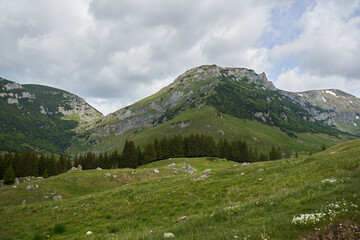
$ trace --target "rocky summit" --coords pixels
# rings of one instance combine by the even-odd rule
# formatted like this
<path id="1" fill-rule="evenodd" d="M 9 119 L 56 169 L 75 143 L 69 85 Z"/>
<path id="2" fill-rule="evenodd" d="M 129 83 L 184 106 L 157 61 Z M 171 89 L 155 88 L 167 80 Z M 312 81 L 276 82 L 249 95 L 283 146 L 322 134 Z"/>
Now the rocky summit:
<path id="1" fill-rule="evenodd" d="M 302 143 L 307 140 L 300 138 L 302 133 L 324 134 L 335 137 L 342 135 L 359 135 L 360 99 L 337 90 L 317 90 L 298 93 L 287 92 L 276 88 L 272 82 L 268 80 L 265 73 L 258 74 L 251 69 L 241 68 L 227 68 L 214 65 L 204 65 L 189 70 L 179 76 L 169 85 L 158 92 L 142 100 L 108 115 L 100 120 L 87 125 L 77 137 L 72 146 L 68 149 L 68 153 L 73 154 L 78 153 L 80 149 L 92 149 L 96 151 L 113 150 L 121 147 L 125 139 L 132 139 L 141 144 L 156 137 L 167 136 L 173 134 L 205 133 L 217 137 L 237 137 L 255 139 L 255 145 L 265 140 L 236 130 L 234 125 L 246 123 L 265 125 L 279 129 L 288 136 Z M 309 145 L 315 145 L 310 140 Z M 248 124 L 242 128 L 249 128 Z M 228 117 L 232 117 L 231 121 Z"/>

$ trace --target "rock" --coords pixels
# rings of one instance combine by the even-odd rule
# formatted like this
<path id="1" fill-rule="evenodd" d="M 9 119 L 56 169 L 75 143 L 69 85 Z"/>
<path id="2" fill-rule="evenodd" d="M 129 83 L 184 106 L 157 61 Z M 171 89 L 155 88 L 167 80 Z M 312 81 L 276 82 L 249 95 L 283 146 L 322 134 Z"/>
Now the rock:
<path id="1" fill-rule="evenodd" d="M 200 177 L 192 179 L 195 181 L 202 181 L 207 179 L 210 175 L 209 174 L 206 174 L 202 175 Z"/>
<path id="2" fill-rule="evenodd" d="M 14 185 L 13 188 L 17 188 L 18 187 Z"/>
<path id="3" fill-rule="evenodd" d="M 224 131 L 218 130 L 217 133 L 221 135 L 224 135 Z"/>
<path id="4" fill-rule="evenodd" d="M 27 190 L 33 190 L 32 186 L 28 186 L 24 189 Z"/>
<path id="5" fill-rule="evenodd" d="M 198 170 L 193 168 L 189 165 L 186 165 L 182 167 L 181 170 L 182 170 L 189 173 L 194 173 Z"/>
<path id="6" fill-rule="evenodd" d="M 177 223 L 182 221 L 186 221 L 187 220 L 187 216 L 183 216 L 181 217 L 174 222 Z"/>
<path id="7" fill-rule="evenodd" d="M 207 173 L 211 172 L 213 170 L 211 169 L 207 169 L 203 171 L 204 174 Z"/>
<path id="8" fill-rule="evenodd" d="M 26 204 L 26 200 L 23 200 L 22 203 L 22 205 L 25 205 Z"/>
<path id="9" fill-rule="evenodd" d="M 56 196 L 55 197 L 54 195 L 53 200 L 56 201 L 62 200 L 62 196 L 60 195 Z"/>
<path id="10" fill-rule="evenodd" d="M 98 167 L 95 169 L 98 171 L 102 171 L 102 168 Z"/>
<path id="11" fill-rule="evenodd" d="M 1 182 L 0 186 L 3 187 L 5 186 L 3 182 Z"/>
<path id="12" fill-rule="evenodd" d="M 174 168 L 173 167 L 173 172 L 176 173 L 178 173 L 178 169 Z"/>
<path id="13" fill-rule="evenodd" d="M 104 178 L 111 177 L 111 175 L 112 174 L 108 173 L 104 175 Z"/>
<path id="14" fill-rule="evenodd" d="M 113 175 L 114 178 L 118 177 L 116 176 L 118 175 Z"/>
<path id="15" fill-rule="evenodd" d="M 37 185 L 35 185 L 35 189 L 38 189 L 40 187 Z"/>
<path id="16" fill-rule="evenodd" d="M 77 171 L 78 169 L 76 167 L 72 167 L 69 171 Z"/>
<path id="17" fill-rule="evenodd" d="M 77 169 L 77 170 L 81 171 L 82 169 L 82 167 L 79 163 Z"/>
<path id="18" fill-rule="evenodd" d="M 166 167 L 172 167 L 177 165 L 174 163 L 170 164 Z"/>
<path id="19" fill-rule="evenodd" d="M 40 176 L 41 177 L 36 177 L 41 180 L 44 179 L 44 178 Z"/>
<path id="20" fill-rule="evenodd" d="M 88 231 L 87 230 L 86 235 L 92 235 L 94 233 L 92 231 Z"/>
<path id="21" fill-rule="evenodd" d="M 14 184 L 17 185 L 19 184 L 19 179 L 17 178 L 15 178 Z"/>
<path id="22" fill-rule="evenodd" d="M 175 238 L 175 235 L 172 233 L 164 233 L 164 238 Z"/>
<path id="23" fill-rule="evenodd" d="M 242 164 L 243 167 L 249 165 L 250 163 L 245 162 L 243 163 Z"/>
<path id="24" fill-rule="evenodd" d="M 159 173 L 159 170 L 157 169 L 152 170 L 155 172 L 153 173 Z"/>

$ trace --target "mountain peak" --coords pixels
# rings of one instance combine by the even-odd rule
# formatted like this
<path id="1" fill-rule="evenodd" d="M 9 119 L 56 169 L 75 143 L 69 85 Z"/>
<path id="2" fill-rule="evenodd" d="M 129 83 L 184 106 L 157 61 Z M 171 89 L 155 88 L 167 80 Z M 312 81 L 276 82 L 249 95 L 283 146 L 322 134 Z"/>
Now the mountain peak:
<path id="1" fill-rule="evenodd" d="M 273 90 L 277 90 L 277 89 L 272 82 L 268 80 L 265 73 L 257 74 L 254 70 L 245 68 L 222 67 L 215 65 L 204 65 L 195 67 L 187 71 L 179 76 L 174 82 L 186 82 L 206 80 L 206 79 L 213 78 L 221 81 L 221 77 L 231 78 L 235 81 L 246 81 L 251 82 L 262 85 L 266 88 Z"/>

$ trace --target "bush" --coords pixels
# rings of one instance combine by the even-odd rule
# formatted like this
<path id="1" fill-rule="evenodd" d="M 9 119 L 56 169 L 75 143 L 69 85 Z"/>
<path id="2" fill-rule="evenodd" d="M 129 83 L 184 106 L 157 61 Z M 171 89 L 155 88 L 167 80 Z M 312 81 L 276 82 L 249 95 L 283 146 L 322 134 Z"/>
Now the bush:
<path id="1" fill-rule="evenodd" d="M 4 176 L 4 184 L 9 185 L 14 183 L 15 179 L 15 175 L 12 165 L 10 165 L 6 172 Z"/>
<path id="2" fill-rule="evenodd" d="M 53 227 L 53 232 L 56 234 L 61 234 L 65 232 L 65 226 L 62 224 L 55 224 L 54 229 Z"/>

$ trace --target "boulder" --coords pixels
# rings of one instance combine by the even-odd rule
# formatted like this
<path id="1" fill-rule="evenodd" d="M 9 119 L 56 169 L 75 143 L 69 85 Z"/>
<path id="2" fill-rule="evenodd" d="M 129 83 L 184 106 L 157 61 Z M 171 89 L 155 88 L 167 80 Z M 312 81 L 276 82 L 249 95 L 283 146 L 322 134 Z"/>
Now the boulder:
<path id="1" fill-rule="evenodd" d="M 111 177 L 111 175 L 112 174 L 108 173 L 104 175 L 104 179 L 105 178 Z"/>
<path id="2" fill-rule="evenodd" d="M 182 221 L 186 221 L 187 220 L 187 216 L 183 216 L 181 217 L 174 222 L 177 223 Z"/>
<path id="3" fill-rule="evenodd" d="M 152 170 L 155 172 L 153 173 L 159 173 L 159 170 L 157 169 Z"/>
<path id="4" fill-rule="evenodd" d="M 211 169 L 207 169 L 203 171 L 204 174 L 207 173 L 211 172 L 213 170 Z"/>
<path id="5" fill-rule="evenodd" d="M 22 203 L 22 205 L 25 205 L 26 204 L 26 200 L 23 200 Z"/>
<path id="6" fill-rule="evenodd" d="M 24 189 L 27 190 L 33 190 L 33 187 L 32 186 L 28 186 Z"/>
<path id="7" fill-rule="evenodd" d="M 76 167 L 72 167 L 69 171 L 77 171 L 78 169 Z"/>
<path id="8" fill-rule="evenodd" d="M 3 182 L 1 182 L 0 186 L 3 187 L 5 186 Z"/>
<path id="9" fill-rule="evenodd" d="M 175 238 L 175 235 L 172 233 L 164 233 L 164 238 Z"/>
<path id="10" fill-rule="evenodd" d="M 189 165 L 186 165 L 182 167 L 181 170 L 182 170 L 189 173 L 194 173 L 198 170 L 193 168 Z"/>
<path id="11" fill-rule="evenodd" d="M 19 179 L 17 178 L 15 178 L 14 184 L 17 185 L 19 184 Z"/>
<path id="12" fill-rule="evenodd" d="M 77 169 L 78 170 L 80 170 L 81 172 L 82 168 L 82 167 L 79 163 Z"/>
<path id="13" fill-rule="evenodd" d="M 95 169 L 98 171 L 102 171 L 102 168 L 98 167 Z"/>
<path id="14" fill-rule="evenodd" d="M 88 231 L 87 230 L 86 235 L 92 235 L 94 233 L 92 231 Z"/>
<path id="15" fill-rule="evenodd" d="M 62 200 L 62 196 L 60 195 L 56 196 L 55 197 L 54 195 L 53 200 L 56 201 Z"/>
<path id="16" fill-rule="evenodd" d="M 166 167 L 173 167 L 177 165 L 174 163 L 170 164 Z"/>
<path id="17" fill-rule="evenodd" d="M 35 185 L 35 189 L 38 189 L 40 187 L 37 185 Z"/>

